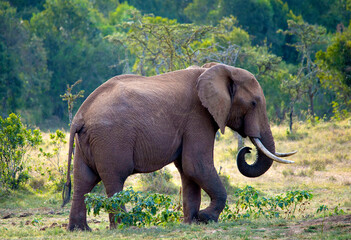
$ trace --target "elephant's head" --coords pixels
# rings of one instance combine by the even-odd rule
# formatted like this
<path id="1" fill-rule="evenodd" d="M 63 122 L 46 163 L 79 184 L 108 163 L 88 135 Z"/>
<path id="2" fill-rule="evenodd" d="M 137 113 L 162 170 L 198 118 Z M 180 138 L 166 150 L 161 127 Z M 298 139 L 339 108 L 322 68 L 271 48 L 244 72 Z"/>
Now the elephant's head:
<path id="1" fill-rule="evenodd" d="M 239 171 L 244 175 L 248 177 L 257 177 L 263 174 L 271 167 L 273 160 L 283 163 L 292 163 L 292 161 L 283 160 L 280 157 L 292 155 L 293 153 L 281 154 L 275 153 L 275 145 L 266 112 L 266 101 L 262 89 L 253 74 L 243 69 L 215 63 L 209 63 L 202 66 L 208 69 L 199 76 L 197 86 L 199 98 L 203 105 L 210 112 L 222 133 L 224 133 L 226 125 L 244 137 L 249 137 L 256 147 L 258 152 L 256 162 L 251 165 L 247 164 L 244 155 L 250 151 L 248 147 L 241 149 L 238 154 L 237 160 Z"/>

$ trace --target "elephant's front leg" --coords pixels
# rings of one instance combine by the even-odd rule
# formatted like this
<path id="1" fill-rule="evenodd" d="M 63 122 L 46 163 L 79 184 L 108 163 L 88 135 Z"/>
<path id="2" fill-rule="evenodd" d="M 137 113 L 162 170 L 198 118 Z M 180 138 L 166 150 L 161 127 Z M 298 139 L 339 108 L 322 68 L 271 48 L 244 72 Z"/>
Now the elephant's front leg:
<path id="1" fill-rule="evenodd" d="M 181 176 L 182 185 L 183 207 L 184 219 L 184 223 L 190 223 L 193 221 L 198 219 L 198 214 L 200 206 L 201 200 L 201 189 L 199 185 L 195 182 L 190 179 L 186 176 L 185 175 L 182 169 L 181 163 L 179 160 L 178 162 L 174 162 Z"/>
<path id="2" fill-rule="evenodd" d="M 226 191 L 214 167 L 210 169 L 208 169 L 203 172 L 198 172 L 188 175 L 188 178 L 192 179 L 209 195 L 211 200 L 210 205 L 206 208 L 198 212 L 197 217 L 197 221 L 208 223 L 209 221 L 213 221 L 217 222 L 220 214 L 225 206 L 227 195 Z M 199 199 L 197 195 L 193 195 L 189 194 L 187 197 L 187 203 L 192 202 L 195 196 L 195 199 Z M 186 215 L 185 211 L 184 213 L 185 217 Z"/>
<path id="3" fill-rule="evenodd" d="M 184 145 L 183 149 L 182 162 L 182 168 L 185 178 L 191 180 L 203 189 L 211 198 L 211 202 L 209 206 L 203 210 L 199 211 L 198 214 L 197 219 L 201 222 L 218 221 L 219 216 L 225 206 L 227 195 L 226 191 L 220 179 L 214 166 L 213 159 L 213 141 L 206 144 L 199 144 L 199 142 L 191 141 L 189 145 Z M 193 197 L 198 200 L 198 194 L 191 194 L 189 190 L 189 196 L 186 196 L 190 199 Z M 193 184 L 189 186 L 195 186 Z"/>
<path id="4" fill-rule="evenodd" d="M 210 221 L 214 221 L 217 222 L 220 214 L 224 208 L 226 203 L 227 195 L 226 191 L 214 167 L 211 173 L 205 175 L 208 175 L 204 178 L 199 178 L 200 185 L 209 196 L 210 196 L 211 200 L 210 205 L 206 208 L 200 211 L 199 210 L 198 219 L 200 222 L 204 222 L 206 223 Z"/>

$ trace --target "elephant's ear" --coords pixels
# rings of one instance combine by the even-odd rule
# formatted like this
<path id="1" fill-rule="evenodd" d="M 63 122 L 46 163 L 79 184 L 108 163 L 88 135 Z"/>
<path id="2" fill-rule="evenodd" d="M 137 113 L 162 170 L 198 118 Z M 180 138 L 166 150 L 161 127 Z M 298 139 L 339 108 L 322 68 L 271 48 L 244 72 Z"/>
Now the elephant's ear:
<path id="1" fill-rule="evenodd" d="M 221 64 L 217 64 L 210 68 L 200 75 L 197 81 L 197 85 L 198 95 L 204 107 L 206 107 L 218 125 L 222 133 L 224 133 L 230 110 L 231 106 L 231 102 L 232 96 L 230 95 L 234 93 L 233 77 L 232 75 L 235 68 L 225 65 Z"/>

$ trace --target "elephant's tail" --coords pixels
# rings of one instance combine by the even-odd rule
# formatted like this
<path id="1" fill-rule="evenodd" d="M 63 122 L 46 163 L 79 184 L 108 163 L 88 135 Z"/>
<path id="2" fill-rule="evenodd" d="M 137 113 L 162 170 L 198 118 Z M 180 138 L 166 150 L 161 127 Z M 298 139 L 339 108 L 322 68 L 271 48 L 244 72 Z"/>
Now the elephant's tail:
<path id="1" fill-rule="evenodd" d="M 70 130 L 69 147 L 68 160 L 67 179 L 66 183 L 64 185 L 62 196 L 63 202 L 61 207 L 63 207 L 70 201 L 71 191 L 71 178 L 70 174 L 71 168 L 71 162 L 73 150 L 73 146 L 75 134 L 80 128 L 80 127 L 73 123 L 72 124 Z"/>

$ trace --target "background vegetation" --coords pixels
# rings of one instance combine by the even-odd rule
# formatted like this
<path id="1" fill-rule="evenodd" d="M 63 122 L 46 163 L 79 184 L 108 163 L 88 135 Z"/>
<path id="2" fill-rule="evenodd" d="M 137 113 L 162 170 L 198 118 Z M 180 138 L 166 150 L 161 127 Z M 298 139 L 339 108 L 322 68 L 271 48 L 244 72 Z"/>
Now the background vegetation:
<path id="1" fill-rule="evenodd" d="M 20 113 L 26 123 L 46 128 L 62 126 L 67 127 L 67 115 L 66 106 L 59 97 L 65 93 L 66 87 L 82 79 L 80 88 L 85 90 L 84 98 L 78 100 L 74 110 L 78 108 L 81 102 L 98 86 L 111 77 L 119 74 L 132 72 L 144 75 L 153 75 L 211 61 L 216 61 L 247 69 L 255 74 L 263 87 L 268 103 L 268 111 L 270 119 L 279 123 L 287 118 L 303 120 L 318 118 L 330 118 L 341 112 L 345 115 L 350 110 L 351 80 L 351 28 L 350 24 L 351 10 L 350 1 L 344 0 L 307 1 L 257 0 L 182 0 L 178 1 L 162 0 L 131 0 L 123 2 L 116 0 L 79 0 L 75 1 L 61 0 L 24 1 L 20 0 L 5 1 L 0 0 L 0 113 L 3 118 L 13 112 Z"/>

